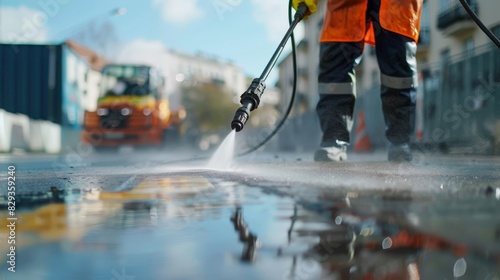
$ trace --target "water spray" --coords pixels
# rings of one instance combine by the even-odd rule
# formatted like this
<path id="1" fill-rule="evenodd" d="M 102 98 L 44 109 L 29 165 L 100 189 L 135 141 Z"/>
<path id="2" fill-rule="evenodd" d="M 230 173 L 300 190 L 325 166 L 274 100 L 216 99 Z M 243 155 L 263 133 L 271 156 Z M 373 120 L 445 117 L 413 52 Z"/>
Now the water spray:
<path id="1" fill-rule="evenodd" d="M 250 112 L 258 108 L 260 103 L 260 99 L 266 87 L 265 82 L 269 74 L 276 63 L 288 40 L 292 35 L 295 28 L 302 19 L 309 14 L 309 10 L 305 3 L 300 3 L 295 14 L 294 19 L 278 47 L 259 78 L 255 78 L 247 89 L 240 97 L 240 102 L 242 106 L 236 110 L 235 114 L 231 123 L 231 128 L 237 132 L 241 131 L 248 120 L 250 116 Z"/>

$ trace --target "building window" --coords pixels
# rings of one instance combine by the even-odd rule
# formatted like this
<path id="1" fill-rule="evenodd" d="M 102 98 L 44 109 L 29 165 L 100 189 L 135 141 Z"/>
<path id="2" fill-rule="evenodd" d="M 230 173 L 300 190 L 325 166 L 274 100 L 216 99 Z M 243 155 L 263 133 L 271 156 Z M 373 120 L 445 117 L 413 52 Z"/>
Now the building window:
<path id="1" fill-rule="evenodd" d="M 421 27 L 426 27 L 426 28 L 430 27 L 430 21 L 431 23 L 430 16 L 429 4 L 428 2 L 424 2 L 422 7 L 421 20 Z"/>
<path id="2" fill-rule="evenodd" d="M 450 56 L 450 50 L 448 49 L 444 49 L 446 50 L 442 50 L 440 54 L 440 59 L 442 64 L 445 65 L 449 62 Z"/>
<path id="3" fill-rule="evenodd" d="M 439 7 L 439 11 L 442 12 L 448 10 L 451 6 L 451 1 L 449 0 L 440 0 L 439 5 L 440 3 Z"/>
<path id="4" fill-rule="evenodd" d="M 462 11 L 462 5 L 456 0 L 440 0 L 439 4 L 439 11 L 440 13 L 449 11 L 450 10 L 458 8 Z M 477 0 L 465 0 L 466 3 L 474 10 L 475 7 L 477 7 Z M 463 10 L 464 14 L 468 14 L 464 11 L 466 10 Z"/>
<path id="5" fill-rule="evenodd" d="M 418 44 L 421 46 L 423 45 L 425 46 L 429 45 L 430 41 L 431 24 L 430 15 L 429 5 L 428 2 L 424 2 L 423 4 L 421 16 L 421 21 L 420 32 L 418 40 Z"/>
<path id="6" fill-rule="evenodd" d="M 440 56 L 442 61 L 447 60 L 449 59 L 450 55 L 450 51 L 449 49 L 445 49 L 441 51 Z"/>
<path id="7" fill-rule="evenodd" d="M 459 2 L 455 0 L 440 0 L 440 4 L 439 8 L 440 8 L 439 12 L 444 12 L 449 10 L 458 6 L 461 6 Z M 467 3 L 472 6 L 473 5 L 475 4 L 475 1 L 473 0 L 466 0 Z"/>
<path id="8" fill-rule="evenodd" d="M 473 37 L 470 37 L 464 41 L 464 50 L 467 54 L 471 54 L 473 52 L 474 48 L 474 41 Z"/>

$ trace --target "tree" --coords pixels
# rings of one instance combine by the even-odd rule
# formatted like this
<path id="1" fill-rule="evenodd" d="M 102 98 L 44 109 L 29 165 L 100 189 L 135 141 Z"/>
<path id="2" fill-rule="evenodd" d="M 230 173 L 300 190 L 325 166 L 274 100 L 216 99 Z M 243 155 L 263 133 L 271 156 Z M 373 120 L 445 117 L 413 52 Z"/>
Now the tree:
<path id="1" fill-rule="evenodd" d="M 98 53 L 109 59 L 113 59 L 117 52 L 116 51 L 120 44 L 116 34 L 116 30 L 113 24 L 110 20 L 106 20 L 101 22 L 93 22 L 86 25 L 73 35 L 70 38 L 92 49 Z"/>
<path id="2" fill-rule="evenodd" d="M 185 122 L 187 130 L 196 131 L 203 134 L 210 133 L 216 133 L 225 128 L 230 129 L 230 123 L 234 115 L 235 111 L 239 106 L 233 102 L 233 95 L 223 86 L 218 84 L 203 82 L 192 83 L 186 82 L 189 84 L 182 87 L 182 103 L 186 110 L 186 120 Z"/>

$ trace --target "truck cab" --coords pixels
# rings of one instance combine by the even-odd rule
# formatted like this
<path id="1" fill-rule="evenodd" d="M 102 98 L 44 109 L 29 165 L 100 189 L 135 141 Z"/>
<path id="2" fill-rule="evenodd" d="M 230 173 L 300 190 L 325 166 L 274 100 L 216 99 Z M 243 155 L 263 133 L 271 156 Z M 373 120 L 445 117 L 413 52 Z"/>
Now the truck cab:
<path id="1" fill-rule="evenodd" d="M 116 147 L 122 145 L 160 145 L 165 142 L 166 131 L 172 124 L 168 100 L 164 95 L 164 80 L 159 70 L 153 67 L 144 65 L 128 65 L 114 64 L 103 67 L 100 85 L 100 95 L 97 101 L 97 107 L 95 111 L 89 111 L 85 112 L 82 136 L 82 141 L 96 147 Z"/>

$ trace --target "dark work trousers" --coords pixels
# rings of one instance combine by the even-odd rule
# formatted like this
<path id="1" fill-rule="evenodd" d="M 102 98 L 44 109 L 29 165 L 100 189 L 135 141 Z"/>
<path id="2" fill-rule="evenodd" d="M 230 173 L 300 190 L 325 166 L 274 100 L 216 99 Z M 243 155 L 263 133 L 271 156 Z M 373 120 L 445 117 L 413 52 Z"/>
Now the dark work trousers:
<path id="1" fill-rule="evenodd" d="M 380 73 L 382 109 L 386 126 L 385 134 L 388 140 L 393 144 L 409 143 L 414 131 L 417 77 L 416 60 L 416 44 L 412 39 L 381 28 L 378 20 L 379 0 L 369 0 L 369 5 L 367 18 L 373 22 L 375 28 L 376 52 Z M 339 146 L 345 143 L 350 143 L 350 132 L 352 127 L 354 108 L 356 96 L 356 81 L 354 67 L 361 61 L 364 44 L 363 42 L 322 42 L 320 46 L 320 60 L 318 82 L 318 88 L 320 97 L 316 109 L 323 134 L 321 147 Z"/>

